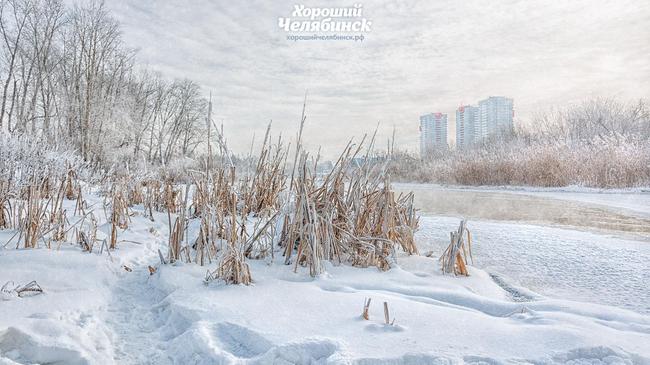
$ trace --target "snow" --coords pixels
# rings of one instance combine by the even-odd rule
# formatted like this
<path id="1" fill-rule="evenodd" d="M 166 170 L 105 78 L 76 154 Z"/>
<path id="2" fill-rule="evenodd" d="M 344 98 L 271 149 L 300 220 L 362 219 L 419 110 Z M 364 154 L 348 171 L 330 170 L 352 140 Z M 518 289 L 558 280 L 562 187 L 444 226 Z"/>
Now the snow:
<path id="1" fill-rule="evenodd" d="M 96 255 L 81 254 L 76 248 L 65 247 L 59 251 L 43 249 L 30 251 L 22 250 L 0 250 L 0 279 L 3 283 L 9 280 L 22 285 L 34 279 L 45 289 L 45 294 L 21 298 L 5 298 L 0 303 L 0 358 L 6 357 L 21 363 L 41 363 L 54 362 L 77 364 L 88 363 L 83 359 L 92 359 L 99 362 L 108 362 L 112 359 L 110 333 L 95 313 L 102 311 L 111 294 L 109 285 L 115 275 L 112 271 L 120 270 L 103 257 Z"/>
<path id="2" fill-rule="evenodd" d="M 650 363 L 650 316 L 642 311 L 648 308 L 647 276 L 642 267 L 650 255 L 644 245 L 622 239 L 613 241 L 607 236 L 556 228 L 477 221 L 468 223 L 475 237 L 474 256 L 476 263 L 467 278 L 441 275 L 437 257 L 458 222 L 458 218 L 422 217 L 422 231 L 417 235 L 423 251 L 434 250 L 434 257 L 400 255 L 389 272 L 328 264 L 326 273 L 316 278 L 309 277 L 307 270 L 284 265 L 282 259 L 250 261 L 254 284 L 250 286 L 228 285 L 218 282 L 204 283 L 205 271 L 216 267 L 191 264 L 159 265 L 158 249 L 166 252 L 167 233 L 166 214 L 157 214 L 154 223 L 143 217 L 138 207 L 129 228 L 120 234 L 118 248 L 110 253 L 83 253 L 76 247 L 65 244 L 60 248 L 27 250 L 0 249 L 0 281 L 23 284 L 35 279 L 44 289 L 44 294 L 27 297 L 4 296 L 0 304 L 0 364 L 33 363 L 91 364 L 423 364 L 528 362 L 541 363 Z M 569 300 L 572 289 L 592 303 L 603 295 L 598 286 L 612 291 L 609 295 L 626 303 L 625 290 L 638 294 L 636 312 L 612 306 Z M 372 298 L 369 322 L 361 318 L 364 298 Z M 383 301 L 387 301 L 394 326 L 384 324 Z M 517 278 L 502 276 L 496 282 L 490 274 L 502 271 Z M 147 268 L 150 264 L 158 269 L 152 276 Z M 602 280 L 610 270 L 614 276 L 611 280 Z M 520 293 L 525 301 L 513 297 L 513 293 Z M 3 232 L 0 239 L 6 241 L 8 232 Z"/>

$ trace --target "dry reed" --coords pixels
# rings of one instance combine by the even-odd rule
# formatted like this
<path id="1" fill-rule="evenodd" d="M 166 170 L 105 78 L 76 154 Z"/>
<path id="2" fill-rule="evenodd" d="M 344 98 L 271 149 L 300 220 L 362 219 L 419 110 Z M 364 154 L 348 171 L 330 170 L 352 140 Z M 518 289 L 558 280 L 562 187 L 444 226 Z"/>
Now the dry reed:
<path id="1" fill-rule="evenodd" d="M 471 250 L 471 234 L 466 225 L 466 221 L 462 220 L 457 231 L 455 232 L 450 232 L 451 242 L 440 258 L 443 273 L 452 273 L 456 275 L 461 275 L 470 276 L 467 268 L 468 260 L 468 256 L 473 261 Z"/>

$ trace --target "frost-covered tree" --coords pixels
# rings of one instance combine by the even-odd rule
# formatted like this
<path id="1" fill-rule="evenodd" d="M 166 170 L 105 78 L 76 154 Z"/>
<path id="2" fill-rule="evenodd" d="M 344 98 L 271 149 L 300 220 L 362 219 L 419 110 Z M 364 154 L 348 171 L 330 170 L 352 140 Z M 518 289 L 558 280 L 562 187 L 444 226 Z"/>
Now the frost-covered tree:
<path id="1" fill-rule="evenodd" d="M 114 153 L 125 155 L 122 150 L 134 158 L 165 164 L 176 157 L 191 155 L 202 141 L 201 132 L 205 127 L 206 102 L 198 85 L 190 80 L 168 81 L 161 75 L 138 69 L 133 52 L 123 42 L 119 25 L 102 2 L 93 1 L 67 8 L 62 0 L 0 0 L 0 78 L 2 85 L 0 100 L 0 132 L 41 138 L 49 143 L 72 145 L 85 160 L 105 163 Z"/>

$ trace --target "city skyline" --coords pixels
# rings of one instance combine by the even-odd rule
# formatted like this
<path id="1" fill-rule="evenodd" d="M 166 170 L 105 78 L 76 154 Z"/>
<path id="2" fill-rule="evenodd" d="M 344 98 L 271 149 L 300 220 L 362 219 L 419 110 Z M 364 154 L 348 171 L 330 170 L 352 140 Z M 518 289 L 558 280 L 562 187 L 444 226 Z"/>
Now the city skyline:
<path id="1" fill-rule="evenodd" d="M 434 113 L 425 114 L 420 116 L 419 139 L 420 147 L 419 152 L 422 157 L 434 149 L 457 148 L 469 147 L 482 140 L 505 131 L 514 130 L 514 99 L 503 96 L 488 96 L 487 98 L 477 101 L 475 105 L 468 104 L 459 106 L 455 113 L 455 118 L 453 122 L 449 123 L 448 114 L 440 110 Z M 449 124 L 454 126 L 454 134 L 449 131 Z M 443 132 L 445 136 L 444 143 L 440 136 Z M 440 118 L 444 118 L 444 122 L 439 124 Z M 444 127 L 444 131 L 437 130 Z"/>

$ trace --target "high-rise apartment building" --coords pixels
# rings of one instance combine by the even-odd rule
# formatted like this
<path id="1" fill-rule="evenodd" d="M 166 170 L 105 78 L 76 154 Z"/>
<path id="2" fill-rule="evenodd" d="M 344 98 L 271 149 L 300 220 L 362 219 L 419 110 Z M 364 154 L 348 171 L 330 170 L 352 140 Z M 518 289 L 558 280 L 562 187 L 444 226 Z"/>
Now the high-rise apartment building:
<path id="1" fill-rule="evenodd" d="M 475 139 L 480 140 L 499 133 L 513 129 L 513 99 L 508 98 L 501 96 L 491 96 L 486 99 L 479 101 L 479 118 L 475 130 Z"/>
<path id="2" fill-rule="evenodd" d="M 474 106 L 467 105 L 458 107 L 456 113 L 456 144 L 457 148 L 464 148 L 470 146 L 475 143 L 475 139 L 476 127 L 479 121 L 479 108 Z"/>
<path id="3" fill-rule="evenodd" d="M 447 114 L 439 113 L 431 113 L 420 116 L 420 153 L 422 158 L 427 155 L 432 151 L 436 149 L 444 149 L 448 148 L 447 139 Z"/>

